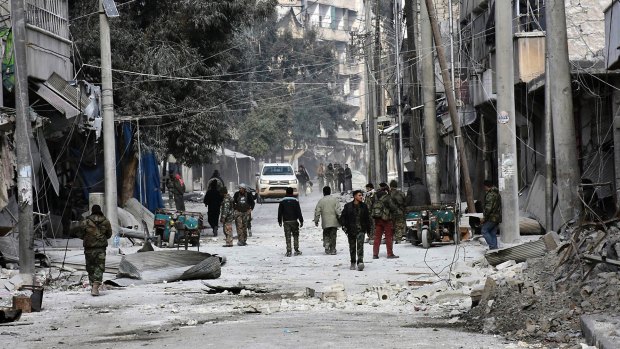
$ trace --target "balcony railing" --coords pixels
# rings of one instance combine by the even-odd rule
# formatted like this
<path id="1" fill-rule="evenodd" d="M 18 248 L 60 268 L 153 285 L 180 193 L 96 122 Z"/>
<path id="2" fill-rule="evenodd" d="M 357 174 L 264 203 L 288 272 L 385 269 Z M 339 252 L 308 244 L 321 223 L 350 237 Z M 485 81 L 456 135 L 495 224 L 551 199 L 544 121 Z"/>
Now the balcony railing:
<path id="1" fill-rule="evenodd" d="M 28 24 L 59 37 L 65 39 L 69 40 L 68 17 L 68 4 L 67 0 L 26 0 L 25 5 L 26 19 Z"/>

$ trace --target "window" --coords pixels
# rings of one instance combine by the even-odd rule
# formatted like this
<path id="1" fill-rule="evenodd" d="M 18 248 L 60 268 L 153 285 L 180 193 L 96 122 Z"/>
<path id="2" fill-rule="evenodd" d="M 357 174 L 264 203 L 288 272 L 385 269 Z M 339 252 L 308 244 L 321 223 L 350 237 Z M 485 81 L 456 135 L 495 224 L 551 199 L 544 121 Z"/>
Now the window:
<path id="1" fill-rule="evenodd" d="M 267 167 L 263 167 L 263 175 L 293 175 L 293 171 L 291 167 L 289 166 L 271 166 Z"/>

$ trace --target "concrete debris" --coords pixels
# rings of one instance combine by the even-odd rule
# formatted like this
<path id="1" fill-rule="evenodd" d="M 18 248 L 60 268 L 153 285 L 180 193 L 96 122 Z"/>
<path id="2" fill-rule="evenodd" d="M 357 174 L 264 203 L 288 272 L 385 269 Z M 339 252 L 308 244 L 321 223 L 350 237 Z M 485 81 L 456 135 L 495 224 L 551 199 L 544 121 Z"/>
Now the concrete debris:
<path id="1" fill-rule="evenodd" d="M 552 346 L 580 347 L 582 327 L 585 335 L 592 327 L 605 328 L 599 322 L 612 323 L 613 331 L 599 331 L 599 337 L 603 334 L 615 340 L 619 340 L 615 329 L 619 327 L 620 320 L 606 318 L 588 321 L 590 314 L 606 311 L 612 314 L 620 313 L 620 274 L 614 262 L 619 259 L 616 251 L 620 244 L 620 224 L 614 220 L 600 223 L 585 223 L 569 227 L 563 234 L 564 241 L 558 243 L 557 235 L 548 235 L 542 240 L 544 251 L 540 257 L 514 258 L 515 253 L 504 253 L 500 258 L 490 259 L 485 256 L 490 265 L 496 265 L 493 269 L 471 263 L 481 271 L 486 272 L 486 277 L 477 284 L 453 283 L 460 287 L 469 288 L 473 307 L 468 313 L 462 315 L 468 328 L 485 333 L 503 335 L 511 340 L 542 341 Z M 588 339 L 588 344 L 601 348 L 600 341 Z M 620 348 L 620 342 L 612 342 L 612 348 Z M 539 245 L 532 248 L 539 252 L 543 251 Z M 529 252 L 521 249 L 521 255 Z M 519 263 L 524 258 L 527 262 Z M 554 245 L 555 249 L 549 252 Z"/>

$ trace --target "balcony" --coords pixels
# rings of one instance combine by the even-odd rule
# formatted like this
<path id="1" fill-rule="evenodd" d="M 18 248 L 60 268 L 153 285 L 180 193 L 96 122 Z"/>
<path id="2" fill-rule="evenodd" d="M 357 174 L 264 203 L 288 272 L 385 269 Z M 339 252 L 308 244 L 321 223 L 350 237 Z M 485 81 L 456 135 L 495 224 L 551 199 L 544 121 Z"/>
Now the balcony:
<path id="1" fill-rule="evenodd" d="M 331 6 L 339 8 L 348 9 L 348 10 L 357 11 L 359 6 L 358 2 L 360 1 L 356 0 L 319 0 L 315 2 L 322 5 L 324 5 Z"/>
<path id="2" fill-rule="evenodd" d="M 39 80 L 47 80 L 54 72 L 67 80 L 73 79 L 73 68 L 70 57 L 71 42 L 69 38 L 68 17 L 68 0 L 25 0 L 27 43 L 28 75 Z M 10 7 L 0 7 L 0 16 L 6 19 L 2 24 L 10 28 Z"/>

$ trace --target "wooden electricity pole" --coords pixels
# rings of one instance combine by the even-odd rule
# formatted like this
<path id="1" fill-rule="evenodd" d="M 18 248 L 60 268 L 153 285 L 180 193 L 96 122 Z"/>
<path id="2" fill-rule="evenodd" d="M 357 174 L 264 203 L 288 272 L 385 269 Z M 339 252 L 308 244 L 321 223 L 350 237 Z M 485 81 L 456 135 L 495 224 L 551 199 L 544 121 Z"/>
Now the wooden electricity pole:
<path id="1" fill-rule="evenodd" d="M 467 203 L 468 212 L 476 212 L 473 197 L 473 190 L 469 173 L 468 161 L 465 153 L 463 140 L 461 134 L 460 124 L 456 108 L 456 103 L 452 85 L 449 74 L 445 54 L 445 50 L 442 43 L 439 26 L 437 22 L 437 17 L 434 5 L 432 0 L 425 0 L 427 8 L 428 15 L 430 19 L 436 49 L 439 62 L 451 120 L 456 144 L 463 176 Z"/>

